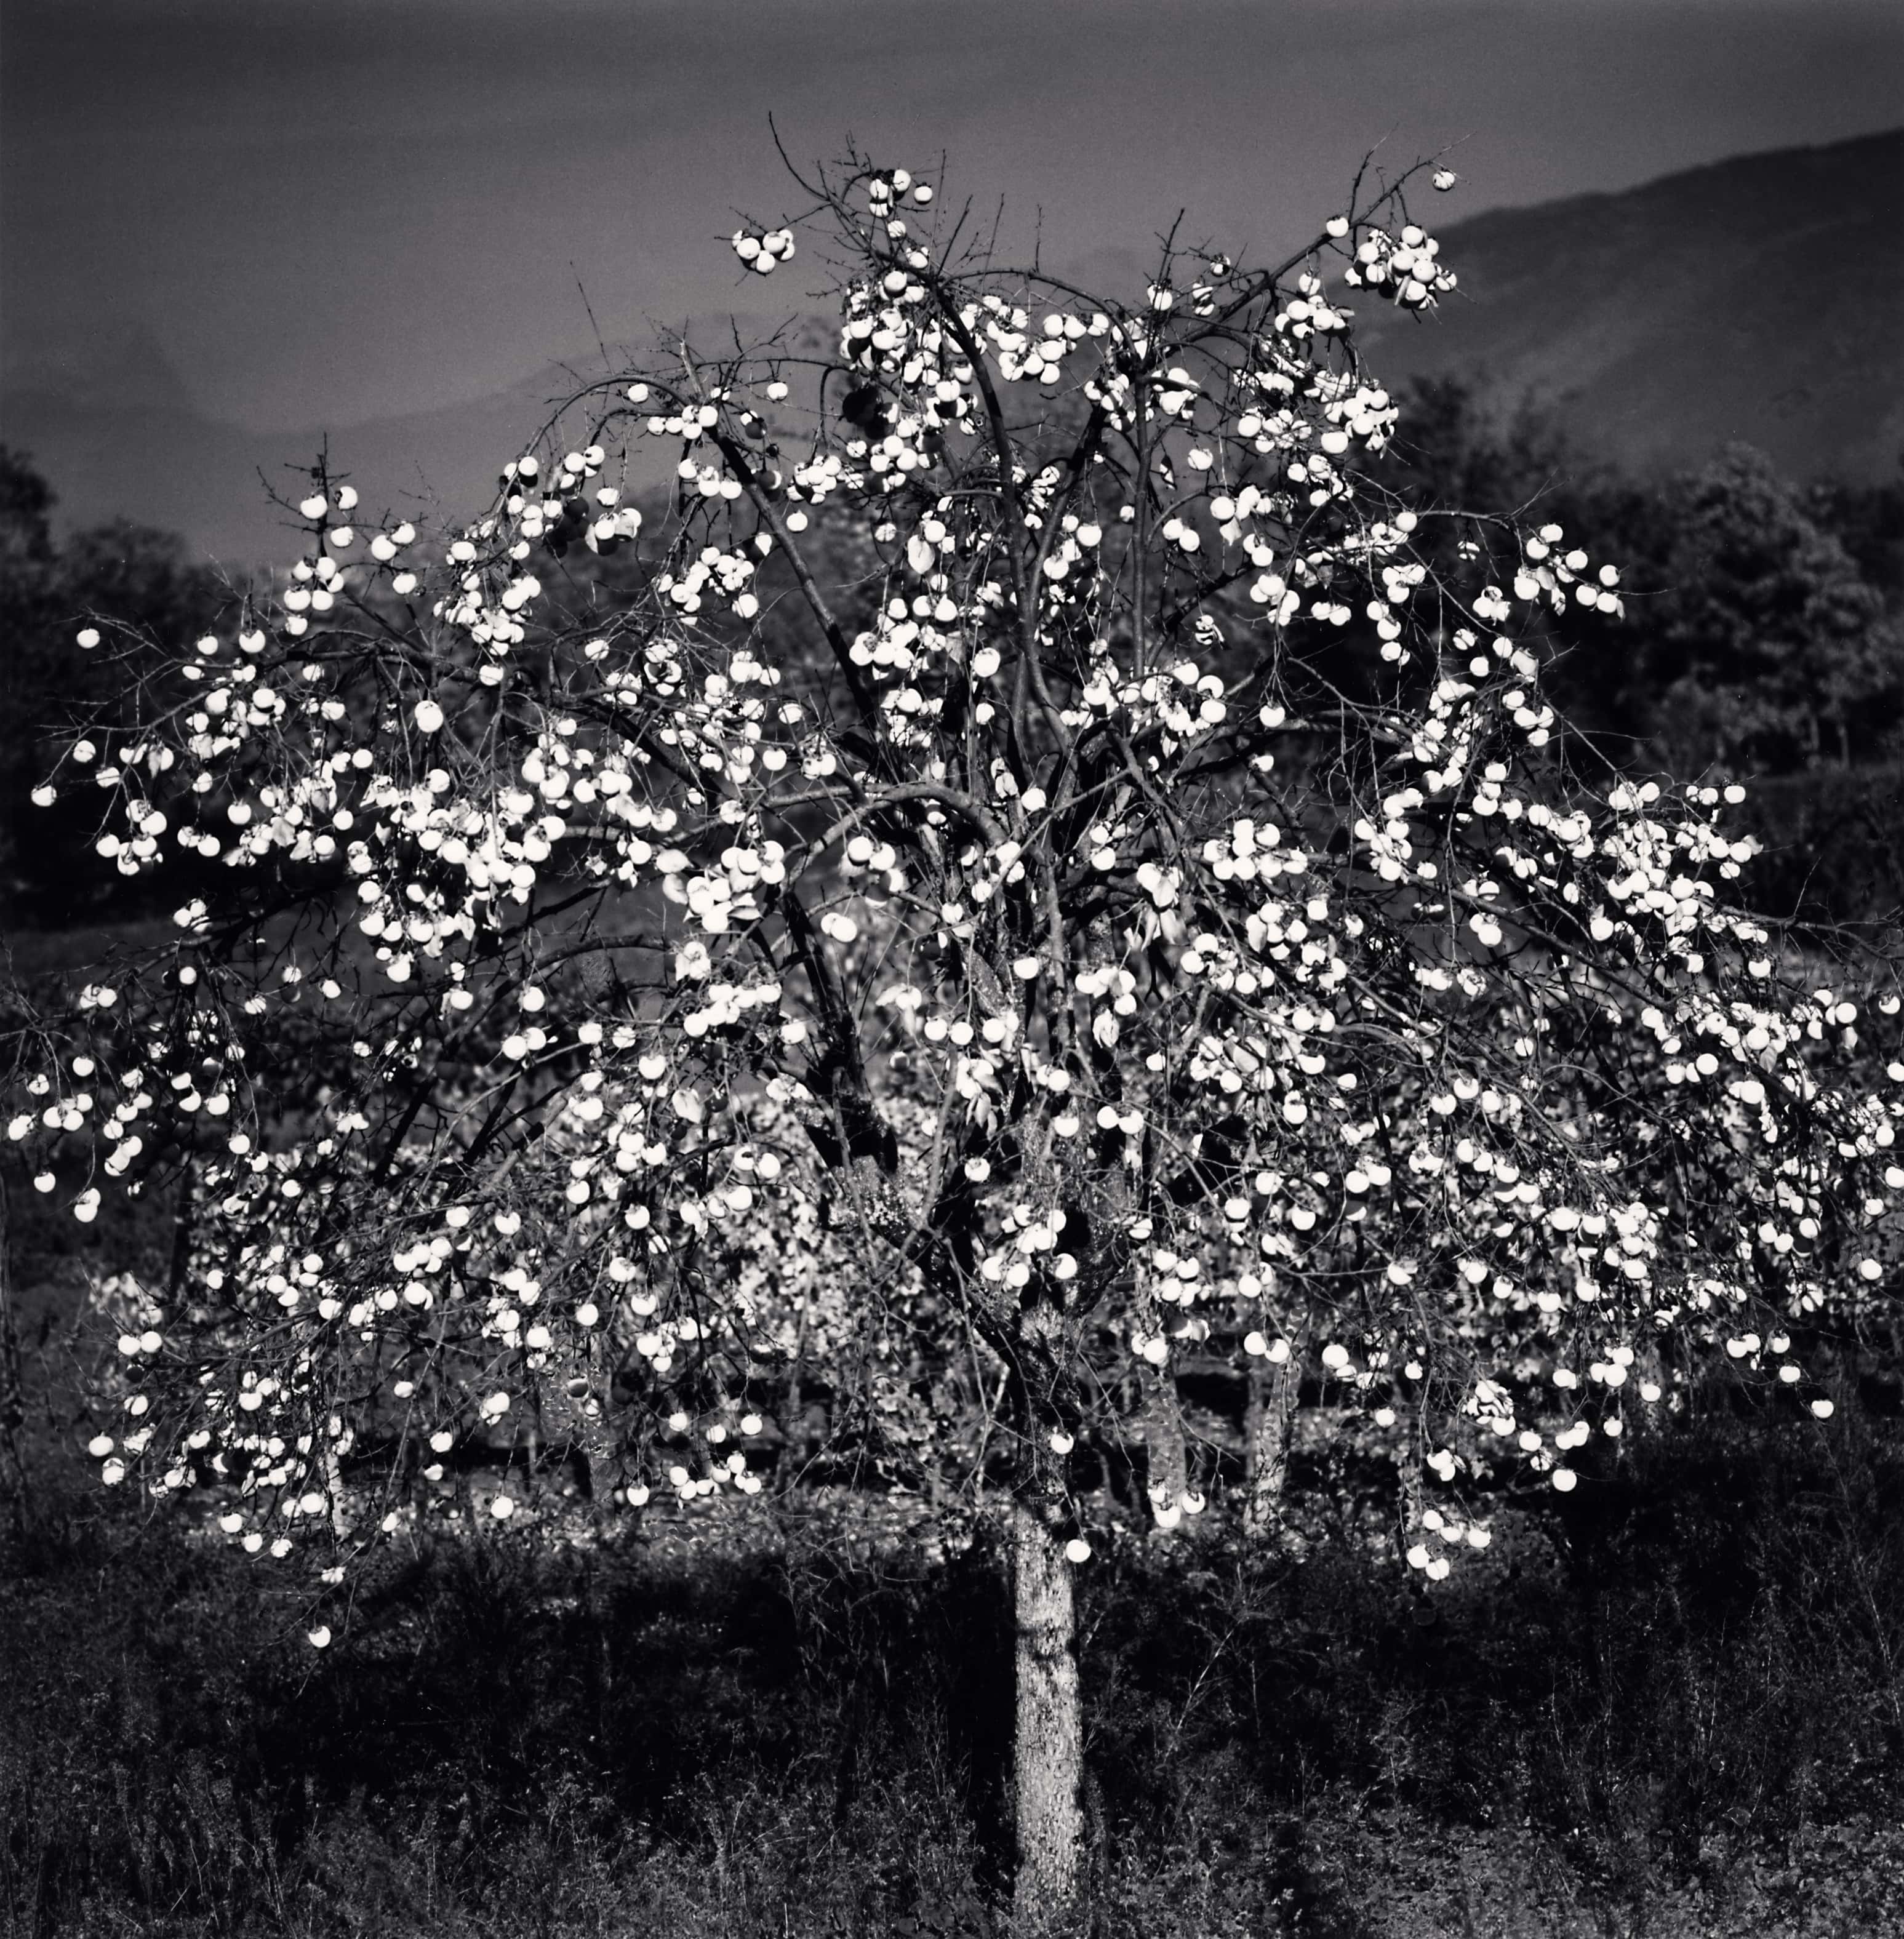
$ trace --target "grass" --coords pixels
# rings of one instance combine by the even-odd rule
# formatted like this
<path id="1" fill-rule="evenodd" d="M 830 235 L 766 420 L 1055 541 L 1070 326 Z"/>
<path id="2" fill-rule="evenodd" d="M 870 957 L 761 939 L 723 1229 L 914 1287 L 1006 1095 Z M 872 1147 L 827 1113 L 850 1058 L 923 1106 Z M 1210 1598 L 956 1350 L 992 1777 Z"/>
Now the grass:
<path id="1" fill-rule="evenodd" d="M 900 1545 L 839 1554 L 795 1538 L 704 1550 L 668 1542 L 586 1559 L 541 1555 L 513 1536 L 419 1551 L 367 1595 L 347 1635 L 320 1658 L 301 1645 L 289 1578 L 55 1488 L 10 1556 L 0 1601 L 0 1905 L 20 1934 L 1004 1934 L 1009 1686 L 995 1559 L 982 1550 L 935 1565 Z M 1611 1481 L 1534 1510 L 1503 1510 L 1486 1564 L 1424 1594 L 1358 1544 L 1319 1538 L 1302 1563 L 1252 1561 L 1214 1530 L 1165 1556 L 1132 1544 L 1082 1575 L 1094 1853 L 1089 1922 L 1108 1939 L 1252 1934 L 1862 1934 L 1884 1931 L 1904 1896 L 1904 1443 L 1854 1414 L 1825 1435 L 1722 1421 L 1634 1453 Z"/>

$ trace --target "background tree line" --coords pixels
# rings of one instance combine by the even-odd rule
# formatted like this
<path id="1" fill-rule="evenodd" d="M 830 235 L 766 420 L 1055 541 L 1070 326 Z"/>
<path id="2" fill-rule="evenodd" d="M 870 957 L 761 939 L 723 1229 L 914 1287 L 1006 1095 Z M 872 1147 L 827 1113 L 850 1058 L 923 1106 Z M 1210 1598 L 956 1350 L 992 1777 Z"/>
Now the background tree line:
<path id="1" fill-rule="evenodd" d="M 1904 902 L 1895 856 L 1904 822 L 1904 475 L 1878 486 L 1790 479 L 1755 449 L 1736 445 L 1700 467 L 1660 482 L 1640 482 L 1572 449 L 1537 411 L 1490 416 L 1471 386 L 1430 382 L 1413 397 L 1397 464 L 1422 504 L 1523 505 L 1626 566 L 1627 621 L 1617 630 L 1561 618 L 1549 688 L 1609 763 L 1630 769 L 1751 781 L 1743 820 L 1764 845 L 1748 892 L 1769 913 L 1842 921 L 1880 920 Z"/>
<path id="2" fill-rule="evenodd" d="M 8 930 L 122 920 L 144 913 L 146 906 L 91 851 L 92 829 L 81 804 L 68 802 L 42 811 L 30 799 L 48 762 L 50 733 L 69 724 L 75 710 L 102 703 L 123 669 L 109 671 L 78 647 L 75 634 L 90 613 L 105 614 L 132 635 L 175 644 L 212 624 L 233 595 L 230 580 L 213 565 L 191 560 L 176 534 L 121 520 L 56 538 L 53 520 L 57 493 L 26 455 L 0 444 L 0 922 Z"/>

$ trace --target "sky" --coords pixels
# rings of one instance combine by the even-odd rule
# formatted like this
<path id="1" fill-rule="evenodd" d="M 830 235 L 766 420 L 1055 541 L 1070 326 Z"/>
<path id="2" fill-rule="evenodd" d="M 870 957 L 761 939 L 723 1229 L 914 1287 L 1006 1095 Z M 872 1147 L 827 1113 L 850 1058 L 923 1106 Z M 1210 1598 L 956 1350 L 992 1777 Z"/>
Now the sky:
<path id="1" fill-rule="evenodd" d="M 836 156 L 849 135 L 887 164 L 947 169 L 948 193 L 1007 210 L 1007 232 L 1055 264 L 1088 266 L 1127 280 L 1180 209 L 1192 232 L 1241 250 L 1291 244 L 1337 205 L 1366 151 L 1399 166 L 1446 148 L 1464 181 L 1442 218 L 1616 188 L 1735 153 L 1839 139 L 1904 122 L 1904 12 L 1890 0 L 0 0 L 0 356 L 9 380 L 78 385 L 123 368 L 128 342 L 151 345 L 203 412 L 250 428 L 352 423 L 495 391 L 593 340 L 589 310 L 611 340 L 638 337 L 644 321 L 772 306 L 724 245 L 741 212 L 773 220 L 801 202 L 775 151 L 769 116 L 796 161 Z M 806 290 L 791 273 L 771 294 L 796 308 Z"/>

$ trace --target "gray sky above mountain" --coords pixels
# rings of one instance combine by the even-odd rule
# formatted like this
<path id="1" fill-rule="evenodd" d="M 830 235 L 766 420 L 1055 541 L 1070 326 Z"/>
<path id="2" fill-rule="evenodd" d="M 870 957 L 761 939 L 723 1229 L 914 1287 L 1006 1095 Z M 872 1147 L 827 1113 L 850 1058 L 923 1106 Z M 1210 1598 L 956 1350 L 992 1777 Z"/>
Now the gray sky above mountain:
<path id="1" fill-rule="evenodd" d="M 430 408 L 501 386 L 592 336 L 578 282 L 611 338 L 639 335 L 643 319 L 766 306 L 721 242 L 740 209 L 770 218 L 798 206 L 768 133 L 770 111 L 796 160 L 836 153 L 848 133 L 890 162 L 930 166 L 946 153 L 953 192 L 1007 204 L 1013 232 L 1028 239 L 1040 219 L 1049 260 L 1135 263 L 1181 206 L 1196 233 L 1268 250 L 1296 238 L 1336 205 L 1366 148 L 1399 164 L 1451 145 L 1466 188 L 1437 211 L 1449 222 L 1483 208 L 1625 185 L 1737 151 L 1839 138 L 1896 123 L 1904 99 L 1904 15 L 1888 0 L 0 0 L 0 340 L 10 380 L 90 387 L 163 382 L 162 358 L 202 410 L 250 426 L 326 424 Z M 772 293 L 797 307 L 807 285 L 793 276 Z"/>

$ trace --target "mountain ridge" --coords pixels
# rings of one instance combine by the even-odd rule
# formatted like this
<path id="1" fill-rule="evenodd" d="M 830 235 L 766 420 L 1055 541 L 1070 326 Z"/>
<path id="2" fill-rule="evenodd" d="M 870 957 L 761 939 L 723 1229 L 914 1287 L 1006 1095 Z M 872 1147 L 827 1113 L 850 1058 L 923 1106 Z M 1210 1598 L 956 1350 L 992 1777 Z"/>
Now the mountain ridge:
<path id="1" fill-rule="evenodd" d="M 1465 376 L 1502 410 L 1530 402 L 1552 416 L 1581 452 L 1648 476 L 1698 463 L 1729 441 L 1755 443 L 1793 475 L 1867 482 L 1893 473 L 1904 442 L 1904 128 L 1823 146 L 1735 157 L 1622 191 L 1483 213 L 1442 232 L 1443 253 L 1461 279 L 1458 294 L 1424 324 L 1393 314 L 1357 318 L 1372 366 L 1385 379 Z M 1863 279 L 1854 303 L 1820 314 L 1820 277 L 1858 264 Z"/>
<path id="2" fill-rule="evenodd" d="M 1460 288 L 1429 320 L 1365 309 L 1357 323 L 1373 370 L 1392 388 L 1412 377 L 1464 376 L 1501 413 L 1529 402 L 1552 415 L 1580 454 L 1647 475 L 1695 465 L 1729 441 L 1756 443 L 1794 476 L 1868 482 L 1893 473 L 1904 445 L 1904 128 L 1829 145 L 1735 157 L 1624 190 L 1484 212 L 1438 231 Z M 336 428 L 258 433 L 218 422 L 195 407 L 143 331 L 120 332 L 107 370 L 21 373 L 0 391 L 0 438 L 30 453 L 59 495 L 62 525 L 83 526 L 119 516 L 182 531 L 193 549 L 235 563 L 280 556 L 292 542 L 259 482 L 260 473 L 291 497 L 327 442 L 334 470 L 351 473 L 369 501 L 413 517 L 471 505 L 492 485 L 496 464 L 534 433 L 586 358 L 550 363 L 503 389 L 458 403 Z"/>

